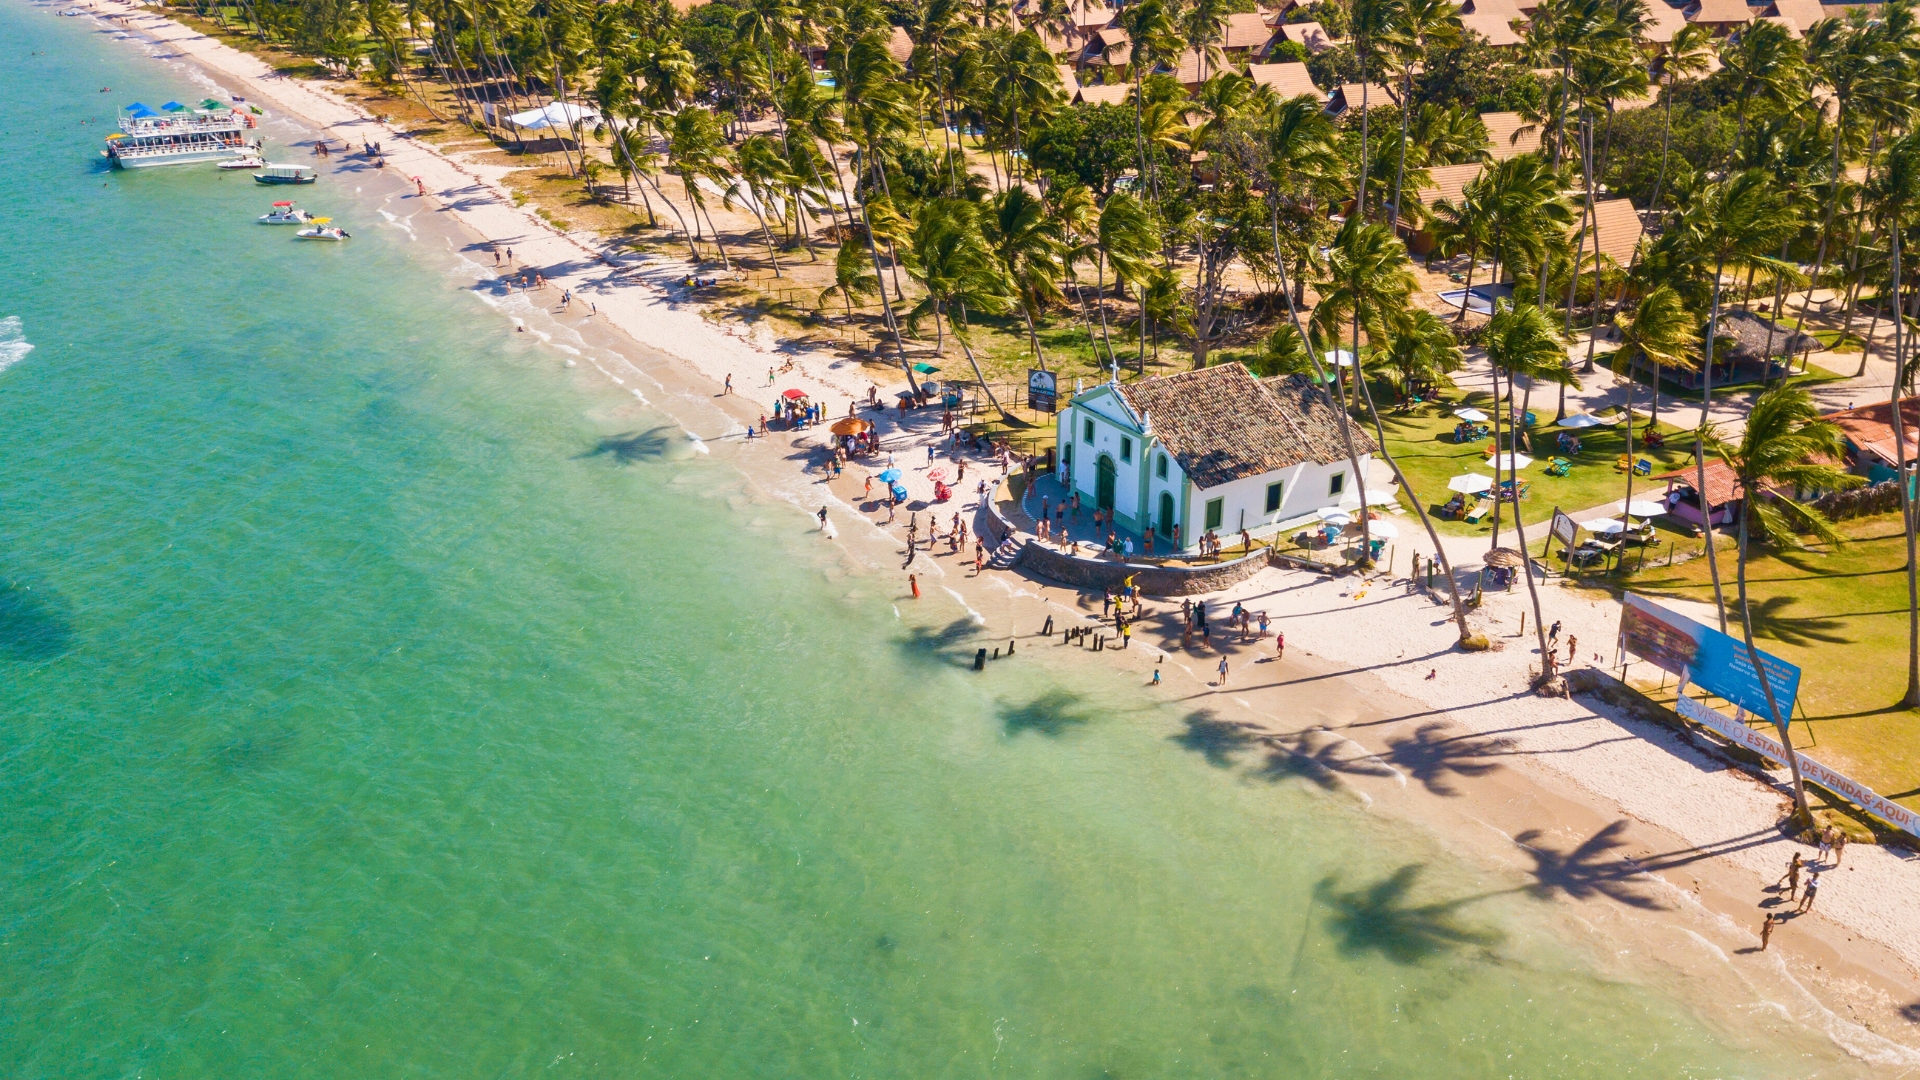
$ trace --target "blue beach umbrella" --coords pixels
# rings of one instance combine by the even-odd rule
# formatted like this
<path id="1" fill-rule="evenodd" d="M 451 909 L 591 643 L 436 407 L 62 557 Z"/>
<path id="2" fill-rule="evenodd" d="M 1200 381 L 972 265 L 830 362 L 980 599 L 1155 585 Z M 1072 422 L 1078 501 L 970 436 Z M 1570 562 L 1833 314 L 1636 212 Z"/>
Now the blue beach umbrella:
<path id="1" fill-rule="evenodd" d="M 169 101 L 161 107 L 165 111 L 181 111 L 187 107 L 176 101 Z"/>
<path id="2" fill-rule="evenodd" d="M 900 470 L 896 468 L 890 468 L 878 474 L 878 477 L 882 482 L 890 484 L 900 479 L 902 474 Z"/>
<path id="3" fill-rule="evenodd" d="M 126 106 L 126 111 L 130 113 L 134 118 L 143 118 L 158 115 L 154 110 L 140 102 L 136 102 Z"/>

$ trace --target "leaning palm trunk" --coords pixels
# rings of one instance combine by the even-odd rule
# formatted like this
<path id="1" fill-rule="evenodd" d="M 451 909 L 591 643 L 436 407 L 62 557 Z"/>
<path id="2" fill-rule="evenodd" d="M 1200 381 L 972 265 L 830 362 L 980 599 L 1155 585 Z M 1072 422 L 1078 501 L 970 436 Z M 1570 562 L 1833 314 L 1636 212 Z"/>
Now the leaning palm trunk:
<path id="1" fill-rule="evenodd" d="M 1790 772 L 1796 819 L 1803 825 L 1810 825 L 1812 821 L 1797 760 L 1790 736 L 1790 716 L 1783 717 L 1772 686 L 1755 645 L 1747 586 L 1747 557 L 1751 511 L 1748 505 L 1756 493 L 1751 490 L 1744 492 L 1737 536 L 1736 576 L 1738 600 L 1746 654 L 1758 677 L 1772 721 L 1782 743 Z"/>
<path id="2" fill-rule="evenodd" d="M 1896 314 L 1893 322 L 1895 349 L 1895 370 L 1891 392 L 1891 419 L 1896 451 L 1896 478 L 1899 484 L 1903 530 L 1906 548 L 1906 573 L 1909 603 L 1908 683 L 1903 701 L 1909 708 L 1920 704 L 1920 575 L 1920 563 L 1916 562 L 1916 523 L 1907 467 L 1904 422 L 1901 412 L 1901 396 L 1906 376 L 1903 328 L 1904 319 Z M 1891 229 L 1892 275 L 1896 304 L 1898 300 L 1902 256 L 1900 229 Z"/>
<path id="3" fill-rule="evenodd" d="M 992 406 L 1005 419 L 1009 418 L 1005 408 L 998 401 L 977 362 L 964 334 L 957 325 L 954 330 L 955 339 L 959 342 L 968 361 L 980 382 L 983 392 Z M 964 307 L 961 311 L 964 322 Z"/>
<path id="4" fill-rule="evenodd" d="M 1696 471 L 1696 494 L 1700 509 L 1707 556 L 1714 592 L 1716 613 L 1720 631 L 1725 634 L 1727 626 L 1723 588 L 1714 541 L 1711 505 L 1705 487 L 1705 450 L 1703 438 L 1709 419 L 1717 322 L 1721 301 L 1725 255 L 1724 247 L 1716 263 L 1712 303 L 1706 333 L 1700 417 L 1695 433 L 1694 448 Z"/>

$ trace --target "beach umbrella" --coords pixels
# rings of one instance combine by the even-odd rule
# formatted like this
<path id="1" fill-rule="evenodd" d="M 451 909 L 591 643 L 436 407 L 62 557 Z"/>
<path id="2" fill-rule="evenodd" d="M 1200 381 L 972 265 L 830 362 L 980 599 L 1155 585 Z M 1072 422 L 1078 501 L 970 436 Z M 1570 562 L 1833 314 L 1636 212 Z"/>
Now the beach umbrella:
<path id="1" fill-rule="evenodd" d="M 1626 514 L 1643 518 L 1656 516 L 1667 512 L 1667 508 L 1663 503 L 1640 500 L 1634 500 L 1625 504 L 1623 509 Z"/>
<path id="2" fill-rule="evenodd" d="M 1466 494 L 1482 494 L 1491 488 L 1493 483 L 1492 478 L 1472 473 L 1467 473 L 1450 479 L 1447 486 L 1450 491 Z"/>
<path id="3" fill-rule="evenodd" d="M 1617 519 L 1609 518 L 1600 518 L 1581 523 L 1581 527 L 1591 532 L 1604 535 L 1618 533 L 1625 531 L 1626 525 Z"/>
<path id="4" fill-rule="evenodd" d="M 1326 363 L 1343 368 L 1352 367 L 1354 362 L 1354 354 L 1346 350 L 1336 350 L 1325 353 L 1323 359 Z"/>
<path id="5" fill-rule="evenodd" d="M 169 101 L 161 106 L 164 111 L 175 112 L 184 110 L 187 107 L 176 101 Z"/>
<path id="6" fill-rule="evenodd" d="M 1485 559 L 1486 565 L 1503 568 L 1517 568 L 1525 564 L 1525 558 L 1520 552 L 1513 549 L 1501 547 L 1491 550 Z"/>
<path id="7" fill-rule="evenodd" d="M 1559 422 L 1560 427 L 1574 429 L 1582 429 L 1600 426 L 1608 426 L 1609 422 L 1601 418 L 1585 413 L 1570 415 Z"/>
<path id="8" fill-rule="evenodd" d="M 1474 423 L 1480 423 L 1485 422 L 1489 419 L 1488 414 L 1480 410 L 1468 407 L 1454 410 L 1453 416 Z"/>
<path id="9" fill-rule="evenodd" d="M 1335 508 L 1322 508 L 1315 512 L 1321 520 L 1328 524 L 1343 527 L 1352 523 L 1353 519 L 1351 515 L 1343 510 Z"/>
<path id="10" fill-rule="evenodd" d="M 222 103 L 210 98 L 205 98 L 200 104 L 200 108 L 212 110 L 225 107 Z"/>
<path id="11" fill-rule="evenodd" d="M 939 372 L 941 368 L 922 362 L 917 362 L 912 365 L 912 369 L 917 373 L 931 375 Z"/>
<path id="12" fill-rule="evenodd" d="M 1386 520 L 1373 520 L 1368 522 L 1368 530 L 1373 538 L 1394 538 L 1398 536 L 1398 527 L 1394 522 Z"/>
<path id="13" fill-rule="evenodd" d="M 879 473 L 878 477 L 882 482 L 891 484 L 900 479 L 902 474 L 900 469 L 895 468 L 890 468 Z"/>
<path id="14" fill-rule="evenodd" d="M 927 479 L 937 482 L 944 481 L 946 477 L 945 470 L 941 468 L 934 468 L 927 471 Z"/>
<path id="15" fill-rule="evenodd" d="M 848 417 L 834 423 L 829 429 L 834 435 L 847 436 L 862 434 L 872 427 L 871 422 L 859 418 Z"/>
<path id="16" fill-rule="evenodd" d="M 1492 463 L 1496 470 L 1502 470 L 1510 468 L 1525 469 L 1533 463 L 1533 459 L 1524 454 L 1510 453 L 1502 453 L 1494 456 Z"/>
<path id="17" fill-rule="evenodd" d="M 808 395 L 803 391 L 797 388 L 793 388 L 784 391 L 781 396 L 788 400 L 795 401 L 807 399 Z"/>

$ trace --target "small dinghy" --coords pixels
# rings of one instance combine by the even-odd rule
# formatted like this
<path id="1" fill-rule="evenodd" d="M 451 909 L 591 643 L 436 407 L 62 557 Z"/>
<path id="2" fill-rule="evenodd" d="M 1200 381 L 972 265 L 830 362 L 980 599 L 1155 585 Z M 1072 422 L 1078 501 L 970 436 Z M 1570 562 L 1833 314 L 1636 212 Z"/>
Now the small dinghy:
<path id="1" fill-rule="evenodd" d="M 257 218 L 258 223 L 270 225 L 295 225 L 306 224 L 314 220 L 309 213 L 296 207 L 292 202 L 280 201 L 273 204 L 270 212 Z"/>
<path id="2" fill-rule="evenodd" d="M 295 235 L 298 240 L 341 241 L 350 238 L 350 234 L 340 227 L 332 225 L 329 217 L 312 218 L 312 223 L 309 227 L 298 230 Z"/>
<path id="3" fill-rule="evenodd" d="M 255 156 L 248 156 L 237 159 L 219 162 L 216 167 L 222 170 L 257 170 L 266 166 L 264 159 Z"/>

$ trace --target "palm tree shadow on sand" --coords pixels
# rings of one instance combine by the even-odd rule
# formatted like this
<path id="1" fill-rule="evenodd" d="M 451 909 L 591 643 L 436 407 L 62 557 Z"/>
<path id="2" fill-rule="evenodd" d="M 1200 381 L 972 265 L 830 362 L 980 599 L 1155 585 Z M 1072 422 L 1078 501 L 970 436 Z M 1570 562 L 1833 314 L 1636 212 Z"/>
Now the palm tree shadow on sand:
<path id="1" fill-rule="evenodd" d="M 1526 850 L 1536 865 L 1531 872 L 1535 881 L 1524 890 L 1536 898 L 1549 899 L 1558 894 L 1578 901 L 1602 897 L 1645 910 L 1664 910 L 1668 908 L 1648 892 L 1649 886 L 1638 866 L 1616 854 L 1627 843 L 1623 836 L 1630 823 L 1624 819 L 1613 822 L 1570 850 L 1558 851 L 1541 844 L 1541 830 L 1526 830 L 1514 836 L 1514 842 Z"/>
<path id="2" fill-rule="evenodd" d="M 1267 760 L 1257 773 L 1260 778 L 1275 782 L 1293 778 L 1304 779 L 1324 789 L 1333 790 L 1341 788 L 1341 774 L 1377 777 L 1392 777 L 1396 771 L 1377 756 L 1366 752 L 1349 741 L 1328 734 L 1324 729 L 1312 728 L 1298 732 L 1269 738 L 1264 741 L 1270 750 Z"/>
<path id="3" fill-rule="evenodd" d="M 1409 863 L 1378 882 L 1352 890 L 1341 890 L 1337 875 L 1322 879 L 1315 887 L 1313 900 L 1329 909 L 1328 923 L 1343 952 L 1352 955 L 1374 952 L 1397 964 L 1416 965 L 1434 956 L 1468 946 L 1490 949 L 1505 938 L 1498 930 L 1467 925 L 1456 916 L 1461 908 L 1485 897 L 1476 896 L 1438 903 L 1414 904 L 1408 898 L 1424 866 Z"/>
<path id="4" fill-rule="evenodd" d="M 1387 761 L 1406 772 L 1433 793 L 1442 796 L 1455 796 L 1461 793 L 1452 785 L 1455 777 L 1477 777 L 1493 772 L 1501 766 L 1486 758 L 1511 751 L 1511 740 L 1473 735 L 1448 735 L 1449 726 L 1439 720 L 1422 725 L 1410 736 L 1397 736 L 1388 741 Z"/>

